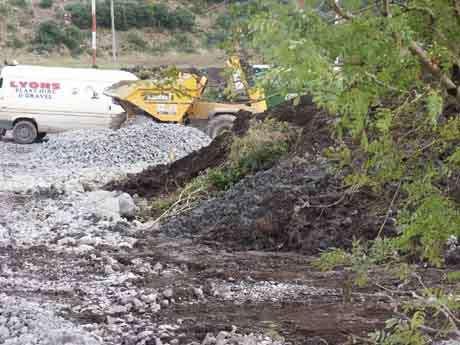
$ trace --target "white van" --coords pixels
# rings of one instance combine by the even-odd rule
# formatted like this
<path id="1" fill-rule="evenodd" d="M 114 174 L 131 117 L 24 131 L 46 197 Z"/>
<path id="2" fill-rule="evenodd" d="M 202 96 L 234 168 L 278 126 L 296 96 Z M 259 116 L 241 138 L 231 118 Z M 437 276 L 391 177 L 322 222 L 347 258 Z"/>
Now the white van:
<path id="1" fill-rule="evenodd" d="M 8 130 L 12 130 L 14 139 L 18 143 L 26 144 L 34 142 L 38 138 L 43 138 L 46 134 L 85 128 L 119 128 L 126 118 L 124 111 L 120 106 L 114 104 L 111 98 L 103 94 L 104 89 L 118 82 L 126 80 L 138 80 L 135 75 L 126 71 L 90 69 L 63 68 L 18 65 L 5 67 L 1 70 L 0 79 L 0 137 Z"/>

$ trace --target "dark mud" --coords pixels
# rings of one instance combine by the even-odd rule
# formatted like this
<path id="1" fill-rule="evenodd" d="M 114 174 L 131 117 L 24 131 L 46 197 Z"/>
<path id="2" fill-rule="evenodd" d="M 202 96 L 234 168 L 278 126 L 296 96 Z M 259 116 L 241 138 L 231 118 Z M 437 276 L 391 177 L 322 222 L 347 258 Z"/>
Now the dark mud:
<path id="1" fill-rule="evenodd" d="M 162 165 L 146 169 L 138 174 L 130 174 L 127 179 L 111 182 L 102 189 L 111 190 L 119 190 L 144 197 L 151 198 L 174 192 L 178 189 L 197 176 L 204 170 L 222 165 L 227 159 L 232 141 L 232 135 L 227 133 L 214 139 L 209 146 L 202 149 L 169 165 Z M 333 144 L 330 134 L 330 128 L 331 118 L 326 112 L 317 108 L 308 97 L 303 97 L 301 103 L 295 106 L 292 102 L 287 102 L 265 113 L 257 115 L 255 118 L 262 121 L 268 118 L 274 118 L 291 124 L 302 129 L 301 134 L 291 154 L 302 155 L 307 152 L 311 154 L 318 154 L 325 148 Z M 234 125 L 233 134 L 237 136 L 244 136 L 248 130 L 254 115 L 247 112 L 240 112 Z"/>
<path id="2" fill-rule="evenodd" d="M 331 247 L 350 248 L 355 239 L 371 240 L 375 237 L 385 218 L 388 196 L 364 192 L 352 193 L 343 188 L 342 181 L 329 173 L 326 165 L 312 164 L 309 160 L 298 158 L 280 163 L 278 166 L 245 179 L 223 195 L 202 203 L 188 215 L 176 218 L 162 226 L 161 230 L 172 236 L 189 236 L 197 241 L 233 250 L 268 250 L 295 251 L 307 254 L 314 254 Z M 384 234 L 390 236 L 395 230 L 391 221 L 384 228 Z"/>
<path id="3" fill-rule="evenodd" d="M 232 137 L 228 132 L 213 141 L 211 145 L 203 148 L 179 160 L 167 165 L 160 165 L 149 168 L 138 174 L 128 174 L 127 178 L 121 181 L 115 181 L 106 185 L 103 189 L 110 190 L 121 190 L 129 193 L 133 195 L 137 194 L 142 197 L 150 198 L 155 197 L 173 192 L 197 176 L 203 171 L 209 168 L 216 167 L 224 163 L 228 155 L 232 141 Z"/>

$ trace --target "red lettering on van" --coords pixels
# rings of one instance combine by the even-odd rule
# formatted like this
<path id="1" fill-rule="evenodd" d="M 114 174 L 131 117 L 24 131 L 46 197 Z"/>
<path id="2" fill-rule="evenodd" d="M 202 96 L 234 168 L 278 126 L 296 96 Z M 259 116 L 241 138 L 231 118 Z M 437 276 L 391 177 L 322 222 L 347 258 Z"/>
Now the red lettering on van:
<path id="1" fill-rule="evenodd" d="M 18 87 L 15 81 L 11 81 L 10 84 L 11 87 L 13 88 L 17 88 Z"/>
<path id="2" fill-rule="evenodd" d="M 40 84 L 40 88 L 45 89 L 51 89 L 51 83 L 46 83 L 43 82 Z"/>
<path id="3" fill-rule="evenodd" d="M 35 82 L 30 82 L 29 85 L 29 87 L 35 89 L 39 87 L 40 86 L 39 83 Z"/>
<path id="4" fill-rule="evenodd" d="M 21 88 L 26 88 L 28 83 L 26 82 L 19 81 L 19 84 Z"/>
<path id="5" fill-rule="evenodd" d="M 59 90 L 61 87 L 60 83 L 53 83 L 52 86 L 53 90 Z"/>

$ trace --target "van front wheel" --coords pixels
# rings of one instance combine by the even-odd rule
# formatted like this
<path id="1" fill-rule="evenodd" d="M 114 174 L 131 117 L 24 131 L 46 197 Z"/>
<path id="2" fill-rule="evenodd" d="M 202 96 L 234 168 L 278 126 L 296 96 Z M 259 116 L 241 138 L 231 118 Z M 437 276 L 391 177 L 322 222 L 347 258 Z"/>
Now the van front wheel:
<path id="1" fill-rule="evenodd" d="M 13 129 L 13 137 L 16 143 L 21 144 L 30 144 L 34 142 L 37 138 L 38 132 L 37 134 L 37 129 L 34 123 L 30 122 L 32 121 L 23 120 L 16 123 Z"/>

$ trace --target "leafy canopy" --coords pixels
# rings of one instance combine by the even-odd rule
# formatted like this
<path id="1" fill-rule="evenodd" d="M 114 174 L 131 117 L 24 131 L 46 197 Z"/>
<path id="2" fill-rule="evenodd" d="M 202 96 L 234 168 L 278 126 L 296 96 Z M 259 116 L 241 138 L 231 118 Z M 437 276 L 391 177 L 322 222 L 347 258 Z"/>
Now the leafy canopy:
<path id="1" fill-rule="evenodd" d="M 437 264 L 441 264 L 440 253 L 446 237 L 460 234 L 460 219 L 458 215 L 458 204 L 452 191 L 456 188 L 456 176 L 460 162 L 460 123 L 458 119 L 460 72 L 459 64 L 460 58 L 460 0 L 404 0 L 386 1 L 328 0 L 324 1 L 306 0 L 304 9 L 297 8 L 297 0 L 290 3 L 271 0 L 236 5 L 233 10 L 239 16 L 238 27 L 232 30 L 232 42 L 251 49 L 275 67 L 267 77 L 264 84 L 279 93 L 310 93 L 318 104 L 335 116 L 335 132 L 342 148 L 349 151 L 346 164 L 352 172 L 346 179 L 347 183 L 382 190 L 400 184 L 406 210 L 399 217 L 399 224 L 403 232 L 402 239 L 398 242 L 403 250 L 412 251 L 414 242 L 424 246 L 431 246 L 429 250 L 416 250 L 417 254 Z"/>

